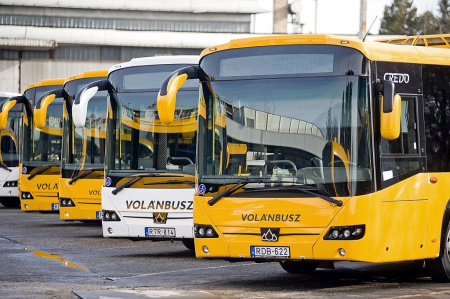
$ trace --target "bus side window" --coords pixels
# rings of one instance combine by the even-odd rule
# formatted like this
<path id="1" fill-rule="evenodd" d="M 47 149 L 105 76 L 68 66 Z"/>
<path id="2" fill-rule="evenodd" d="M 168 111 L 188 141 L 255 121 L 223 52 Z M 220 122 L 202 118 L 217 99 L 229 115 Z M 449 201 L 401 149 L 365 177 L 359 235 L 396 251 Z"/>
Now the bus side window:
<path id="1" fill-rule="evenodd" d="M 387 181 L 393 179 L 397 181 L 415 173 L 419 170 L 420 163 L 417 137 L 416 106 L 415 98 L 409 97 L 402 97 L 401 110 L 401 125 L 400 136 L 394 140 L 388 140 L 381 138 L 381 155 L 382 181 Z"/>

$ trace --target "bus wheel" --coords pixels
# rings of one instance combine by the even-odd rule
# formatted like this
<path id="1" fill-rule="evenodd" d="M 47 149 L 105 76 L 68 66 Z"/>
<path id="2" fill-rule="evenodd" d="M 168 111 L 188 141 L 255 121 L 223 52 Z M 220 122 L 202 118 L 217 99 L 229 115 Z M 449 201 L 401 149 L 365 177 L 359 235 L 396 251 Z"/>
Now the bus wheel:
<path id="1" fill-rule="evenodd" d="M 320 263 L 316 262 L 312 262 L 296 261 L 280 261 L 280 264 L 283 269 L 289 273 L 298 274 L 310 274 L 316 270 Z"/>
<path id="2" fill-rule="evenodd" d="M 11 208 L 14 207 L 20 207 L 20 199 L 15 197 L 9 197 L 7 198 L 1 198 L 0 200 L 0 204 L 1 204 L 5 207 Z"/>
<path id="3" fill-rule="evenodd" d="M 442 244 L 443 252 L 441 253 L 442 257 L 439 257 L 434 259 L 430 259 L 426 260 L 426 267 L 433 281 L 442 282 L 450 282 L 450 223 L 447 225 L 445 237 L 441 242 L 445 243 Z"/>
<path id="4" fill-rule="evenodd" d="M 182 239 L 182 242 L 185 247 L 191 250 L 195 250 L 194 239 Z"/>

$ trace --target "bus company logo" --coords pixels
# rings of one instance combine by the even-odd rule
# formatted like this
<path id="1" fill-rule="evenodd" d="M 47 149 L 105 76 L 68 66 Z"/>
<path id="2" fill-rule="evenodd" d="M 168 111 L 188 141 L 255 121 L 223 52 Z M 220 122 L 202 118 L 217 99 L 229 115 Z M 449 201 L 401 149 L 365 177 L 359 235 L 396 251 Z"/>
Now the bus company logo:
<path id="1" fill-rule="evenodd" d="M 99 190 L 89 190 L 89 194 L 90 196 L 94 196 L 98 195 L 99 196 L 101 195 L 101 191 Z"/>
<path id="2" fill-rule="evenodd" d="M 242 214 L 241 217 L 242 217 L 242 221 L 251 221 L 260 222 L 267 221 L 265 222 L 272 221 L 293 222 L 300 222 L 300 218 L 301 214 L 264 214 L 260 215 L 256 214 Z"/>
<path id="3" fill-rule="evenodd" d="M 277 242 L 279 237 L 279 228 L 261 228 L 261 237 L 262 241 L 271 242 Z"/>
<path id="4" fill-rule="evenodd" d="M 393 81 L 391 82 L 398 83 L 409 83 L 410 79 L 410 78 L 409 74 L 403 73 L 385 73 L 384 76 L 384 80 Z"/>
<path id="5" fill-rule="evenodd" d="M 159 224 L 166 224 L 167 218 L 167 214 L 169 213 L 153 213 L 153 222 Z"/>
<path id="6" fill-rule="evenodd" d="M 40 190 L 57 190 L 58 188 L 58 184 L 56 183 L 52 185 L 51 183 L 39 183 L 41 184 L 37 184 L 37 189 Z"/>
<path id="7" fill-rule="evenodd" d="M 144 200 L 139 201 L 137 200 L 132 200 L 130 201 L 126 200 L 126 206 L 128 210 L 132 209 L 137 210 L 148 210 L 153 209 L 153 210 L 157 209 L 164 210 L 193 210 L 193 201 L 156 201 L 152 200 L 146 203 Z"/>
<path id="8" fill-rule="evenodd" d="M 105 184 L 106 186 L 110 186 L 112 182 L 111 178 L 110 177 L 106 177 L 105 180 Z"/>

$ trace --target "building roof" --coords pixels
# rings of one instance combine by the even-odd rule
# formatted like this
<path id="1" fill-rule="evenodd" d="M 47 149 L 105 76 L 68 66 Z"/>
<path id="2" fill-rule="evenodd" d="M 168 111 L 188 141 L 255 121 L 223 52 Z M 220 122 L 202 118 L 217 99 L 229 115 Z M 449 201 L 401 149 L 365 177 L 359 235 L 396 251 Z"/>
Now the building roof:
<path id="1" fill-rule="evenodd" d="M 2 43 L 10 43 L 15 40 L 48 40 L 50 37 L 56 44 L 81 45 L 123 46 L 138 47 L 184 48 L 198 49 L 202 49 L 212 45 L 225 43 L 232 39 L 258 36 L 262 35 L 248 34 L 220 33 L 173 32 L 159 31 L 128 31 L 108 29 L 84 29 L 62 28 L 34 27 L 28 26 L 0 26 L 0 34 L 3 38 L 0 41 L 0 46 L 5 45 Z"/>
<path id="2" fill-rule="evenodd" d="M 42 0 L 38 1 L 22 0 L 2 0 L 1 5 L 18 6 L 53 7 L 62 8 L 90 9 L 115 10 L 157 11 L 166 12 L 180 12 L 203 13 L 240 13 L 249 14 L 267 12 L 269 11 L 264 9 L 258 4 L 258 0 L 166 0 L 162 1 L 140 0 L 87 0 Z"/>

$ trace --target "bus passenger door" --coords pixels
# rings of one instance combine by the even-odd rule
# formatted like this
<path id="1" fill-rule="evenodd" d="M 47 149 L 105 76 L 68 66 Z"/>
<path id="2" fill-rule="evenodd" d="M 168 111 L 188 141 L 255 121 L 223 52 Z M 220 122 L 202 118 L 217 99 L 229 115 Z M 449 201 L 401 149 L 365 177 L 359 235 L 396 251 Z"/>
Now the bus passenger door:
<path id="1" fill-rule="evenodd" d="M 428 208 L 427 193 L 427 176 L 425 172 L 425 157 L 421 155 L 422 150 L 421 137 L 423 113 L 419 113 L 419 98 L 415 96 L 401 95 L 401 117 L 400 134 L 398 138 L 393 140 L 388 140 L 381 138 L 380 146 L 381 158 L 381 217 L 380 228 L 382 242 L 380 243 L 383 261 L 390 261 L 416 259 L 424 256 L 425 252 L 427 229 L 427 212 Z"/>

